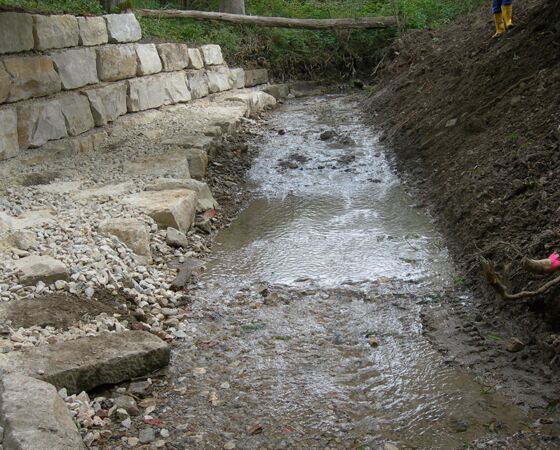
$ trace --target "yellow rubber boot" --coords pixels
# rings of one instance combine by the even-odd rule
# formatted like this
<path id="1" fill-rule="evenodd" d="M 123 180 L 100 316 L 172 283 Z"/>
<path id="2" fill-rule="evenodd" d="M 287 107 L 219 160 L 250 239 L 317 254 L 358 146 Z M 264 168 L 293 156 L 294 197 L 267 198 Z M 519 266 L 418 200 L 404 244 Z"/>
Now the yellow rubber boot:
<path id="1" fill-rule="evenodd" d="M 505 25 L 506 30 L 508 30 L 513 27 L 512 18 L 512 6 L 511 4 L 509 5 L 502 5 L 501 9 L 504 23 Z"/>
<path id="2" fill-rule="evenodd" d="M 501 12 L 499 13 L 494 14 L 494 20 L 496 31 L 494 35 L 493 34 L 493 38 L 497 38 L 504 34 L 506 30 L 505 27 L 504 22 L 503 15 Z"/>

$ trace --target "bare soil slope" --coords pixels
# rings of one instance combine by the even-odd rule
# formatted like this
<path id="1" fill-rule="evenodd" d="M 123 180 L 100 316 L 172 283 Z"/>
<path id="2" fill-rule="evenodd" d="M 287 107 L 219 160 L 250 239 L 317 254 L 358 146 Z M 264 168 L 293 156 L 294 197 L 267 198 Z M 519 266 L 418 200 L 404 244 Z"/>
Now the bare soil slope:
<path id="1" fill-rule="evenodd" d="M 526 302 L 507 303 L 497 297 L 482 276 L 477 259 L 481 255 L 493 261 L 516 292 L 524 286 L 534 290 L 548 278 L 526 274 L 520 264 L 523 255 L 543 259 L 560 246 L 560 192 L 557 180 L 560 168 L 560 12 L 555 1 L 529 0 L 514 3 L 514 29 L 499 39 L 491 39 L 493 28 L 489 5 L 443 30 L 407 32 L 393 46 L 379 74 L 377 88 L 367 103 L 373 118 L 383 126 L 385 139 L 395 151 L 397 165 L 420 183 L 435 216 L 448 236 L 451 251 L 483 294 L 480 310 L 485 318 L 497 318 L 512 333 L 532 347 L 532 352 L 552 366 L 559 364 L 560 340 L 556 334 L 560 328 L 560 289 Z"/>

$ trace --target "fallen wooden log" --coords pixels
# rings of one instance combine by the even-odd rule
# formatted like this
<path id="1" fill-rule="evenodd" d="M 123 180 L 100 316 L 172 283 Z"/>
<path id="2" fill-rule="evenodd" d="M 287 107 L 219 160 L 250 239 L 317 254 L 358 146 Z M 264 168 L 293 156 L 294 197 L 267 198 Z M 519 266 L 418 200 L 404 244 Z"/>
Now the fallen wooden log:
<path id="1" fill-rule="evenodd" d="M 368 29 L 393 27 L 397 26 L 397 20 L 395 16 L 375 17 L 365 17 L 354 19 L 300 19 L 276 17 L 257 16 L 239 15 L 226 13 L 184 10 L 161 10 L 139 9 L 134 12 L 141 16 L 147 17 L 168 18 L 185 18 L 199 20 L 212 20 L 223 21 L 238 24 L 254 25 L 268 27 L 315 29 Z"/>

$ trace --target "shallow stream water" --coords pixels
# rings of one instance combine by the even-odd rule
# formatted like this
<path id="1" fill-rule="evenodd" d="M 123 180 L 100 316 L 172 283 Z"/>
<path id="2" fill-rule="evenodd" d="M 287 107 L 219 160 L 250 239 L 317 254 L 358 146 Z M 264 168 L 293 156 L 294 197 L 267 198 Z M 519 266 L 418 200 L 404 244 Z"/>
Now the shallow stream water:
<path id="1" fill-rule="evenodd" d="M 174 391 L 166 400 L 165 415 L 183 424 L 180 441 L 185 448 L 391 448 L 459 448 L 476 438 L 494 433 L 512 433 L 521 429 L 526 419 L 522 413 L 475 381 L 473 376 L 445 359 L 423 336 L 420 312 L 423 304 L 445 300 L 454 275 L 445 248 L 428 215 L 392 172 L 375 132 L 365 125 L 357 102 L 343 95 L 291 100 L 270 115 L 266 136 L 257 142 L 260 151 L 248 176 L 254 199 L 229 228 L 219 234 L 208 268 L 200 280 L 187 342 L 175 352 L 172 366 Z M 324 131 L 335 132 L 329 139 L 320 139 Z"/>

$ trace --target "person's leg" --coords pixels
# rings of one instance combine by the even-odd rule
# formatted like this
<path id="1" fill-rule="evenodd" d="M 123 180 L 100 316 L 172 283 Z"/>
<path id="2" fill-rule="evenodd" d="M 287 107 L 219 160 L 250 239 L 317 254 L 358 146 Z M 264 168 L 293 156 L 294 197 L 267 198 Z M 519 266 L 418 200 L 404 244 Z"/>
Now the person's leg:
<path id="1" fill-rule="evenodd" d="M 506 30 L 511 28 L 513 27 L 512 18 L 512 0 L 503 0 L 501 9 Z"/>
<path id="2" fill-rule="evenodd" d="M 502 0 L 493 0 L 492 9 L 496 31 L 492 38 L 500 37 L 505 31 L 505 27 L 502 12 Z"/>

